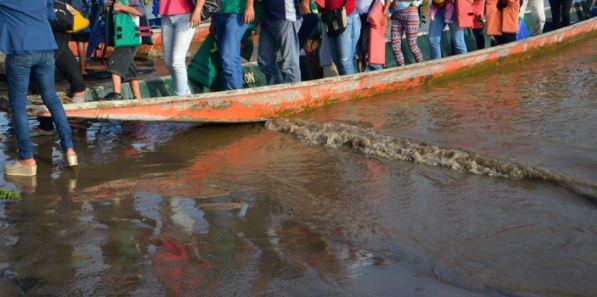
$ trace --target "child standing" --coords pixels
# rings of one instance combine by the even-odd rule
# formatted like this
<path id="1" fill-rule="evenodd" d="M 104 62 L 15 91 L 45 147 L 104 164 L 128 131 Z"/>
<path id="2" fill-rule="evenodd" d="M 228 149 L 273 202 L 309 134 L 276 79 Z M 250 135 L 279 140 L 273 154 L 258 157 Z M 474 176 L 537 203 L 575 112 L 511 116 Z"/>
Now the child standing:
<path id="1" fill-rule="evenodd" d="M 108 64 L 108 72 L 112 72 L 112 79 L 114 91 L 104 97 L 104 99 L 113 100 L 119 100 L 123 99 L 122 93 L 122 80 L 129 81 L 133 94 L 134 99 L 141 99 L 141 95 L 136 67 L 134 63 L 134 59 L 138 49 L 138 46 L 131 46 L 129 47 L 117 47 L 111 55 Z M 109 5 L 113 5 L 113 14 L 125 13 L 131 16 L 134 22 L 139 26 L 140 17 L 144 15 L 144 7 L 140 0 L 110 0 L 106 3 Z"/>

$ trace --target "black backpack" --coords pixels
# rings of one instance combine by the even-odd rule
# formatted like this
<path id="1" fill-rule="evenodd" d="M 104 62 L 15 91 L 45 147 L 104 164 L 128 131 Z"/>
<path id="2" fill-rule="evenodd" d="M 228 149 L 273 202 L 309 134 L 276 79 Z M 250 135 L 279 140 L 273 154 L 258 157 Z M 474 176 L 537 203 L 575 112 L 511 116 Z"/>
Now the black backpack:
<path id="1" fill-rule="evenodd" d="M 53 7 L 56 14 L 56 19 L 53 21 L 51 23 L 52 30 L 55 32 L 66 32 L 72 29 L 74 25 L 74 16 L 68 8 L 66 3 L 58 1 L 55 1 Z"/>

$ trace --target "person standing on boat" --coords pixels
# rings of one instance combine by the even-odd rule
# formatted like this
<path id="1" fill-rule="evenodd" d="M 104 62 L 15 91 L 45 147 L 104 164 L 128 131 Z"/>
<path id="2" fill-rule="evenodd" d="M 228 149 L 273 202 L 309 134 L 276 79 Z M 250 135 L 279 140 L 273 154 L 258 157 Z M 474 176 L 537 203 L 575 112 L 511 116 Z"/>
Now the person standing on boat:
<path id="1" fill-rule="evenodd" d="M 302 24 L 302 19 L 299 13 L 299 0 L 262 0 L 264 16 L 261 25 L 261 29 L 259 37 L 258 60 L 259 69 L 265 74 L 267 85 L 283 83 L 301 82 L 300 57 L 300 49 L 298 33 Z M 280 78 L 280 72 L 277 61 L 278 51 L 281 54 L 283 79 Z"/>
<path id="2" fill-rule="evenodd" d="M 549 0 L 552 17 L 552 21 L 553 29 L 556 30 L 565 26 L 570 26 L 570 12 L 573 0 Z"/>
<path id="3" fill-rule="evenodd" d="M 494 39 L 496 44 L 499 45 L 515 41 L 519 26 L 518 22 L 519 10 L 519 0 L 486 0 L 486 34 Z"/>
<path id="4" fill-rule="evenodd" d="M 405 60 L 401 48 L 401 42 L 403 34 L 405 32 L 408 42 L 409 48 L 415 59 L 416 64 L 423 61 L 423 54 L 417 45 L 417 41 L 420 24 L 420 18 L 418 8 L 422 3 L 422 0 L 394 0 L 392 4 L 394 11 L 392 15 L 391 43 L 397 66 L 405 66 Z"/>
<path id="5" fill-rule="evenodd" d="M 525 12 L 527 7 L 529 7 L 531 12 L 532 19 L 533 19 L 530 32 L 531 36 L 542 34 L 546 19 L 545 12 L 544 4 L 544 0 L 522 0 L 522 4 L 520 8 L 520 12 L 519 17 L 524 19 Z"/>
<path id="6" fill-rule="evenodd" d="M 387 18 L 392 0 L 385 1 L 383 0 L 355 0 L 356 9 L 359 14 L 361 25 L 360 37 L 357 43 L 357 54 L 360 68 L 363 72 L 367 71 L 380 70 L 384 67 L 380 64 L 367 64 L 367 58 L 369 50 L 369 41 L 371 26 L 369 20 L 370 12 L 377 1 L 379 1 L 383 6 L 383 11 L 381 17 L 380 24 L 382 22 L 384 29 L 387 23 Z"/>
<path id="7" fill-rule="evenodd" d="M 136 67 L 134 61 L 139 46 L 126 46 L 124 47 L 116 47 L 112 54 L 110 56 L 108 63 L 108 72 L 112 73 L 111 77 L 114 91 L 104 97 L 105 100 L 120 100 L 124 99 L 121 93 L 122 91 L 122 79 L 129 80 L 134 99 L 141 100 L 141 93 Z M 116 14 L 124 13 L 130 15 L 138 26 L 139 25 L 140 17 L 144 15 L 144 7 L 140 0 L 128 0 L 126 5 L 122 4 L 119 0 L 110 0 L 106 2 L 106 4 L 113 7 L 113 13 Z"/>
<path id="8" fill-rule="evenodd" d="M 431 4 L 434 8 L 431 15 L 431 21 L 429 27 L 429 39 L 430 43 L 431 59 L 438 59 L 442 57 L 441 48 L 441 42 L 442 34 L 446 24 L 448 24 L 453 47 L 454 54 L 463 54 L 467 53 L 467 49 L 464 37 L 464 29 L 458 27 L 456 23 L 456 14 L 453 14 L 451 18 L 446 22 L 445 13 L 446 15 L 446 0 L 431 0 Z M 458 1 L 467 1 L 465 0 L 455 0 Z"/>
<path id="9" fill-rule="evenodd" d="M 55 66 L 59 74 L 69 83 L 70 87 L 67 96 L 71 97 L 74 103 L 80 103 L 85 101 L 85 95 L 86 85 L 78 63 L 74 55 L 69 46 L 69 42 L 72 34 L 67 32 L 70 28 L 66 27 L 70 24 L 57 16 L 57 20 L 51 22 L 52 29 L 58 48 L 55 52 Z M 30 134 L 31 137 L 42 136 L 51 136 L 55 134 L 53 123 L 51 118 L 45 117 L 37 117 L 39 124 Z M 34 93 L 39 93 L 35 84 L 32 89 Z M 56 9 L 66 8 L 66 6 L 60 6 Z M 68 0 L 63 3 L 70 3 Z"/>
<path id="10" fill-rule="evenodd" d="M 357 43 L 360 37 L 361 23 L 359 15 L 356 9 L 355 0 L 325 0 L 322 8 L 322 12 L 321 16 L 324 30 L 323 34 L 327 34 L 329 42 L 329 48 L 332 59 L 340 75 L 354 74 L 356 71 L 354 62 L 356 54 Z M 310 13 L 308 6 L 309 0 L 303 0 L 302 6 L 305 13 Z"/>
<path id="11" fill-rule="evenodd" d="M 196 0 L 194 5 L 192 0 L 160 0 L 159 5 L 159 13 L 161 16 L 162 40 L 164 61 L 172 77 L 175 88 L 175 95 L 180 96 L 190 95 L 191 91 L 188 84 L 186 58 L 196 27 L 200 25 L 202 8 L 206 0 Z"/>
<path id="12" fill-rule="evenodd" d="M 231 90 L 243 88 L 243 71 L 241 61 L 241 47 L 240 49 L 241 40 L 247 28 L 247 25 L 254 20 L 255 16 L 253 5 L 254 0 L 221 0 L 221 6 L 212 23 L 215 30 L 217 41 L 218 53 L 222 70 L 223 86 L 224 90 Z"/>
<path id="13" fill-rule="evenodd" d="M 37 172 L 37 166 L 33 154 L 33 147 L 29 133 L 29 122 L 26 109 L 28 88 L 30 77 L 35 79 L 41 92 L 42 100 L 50 112 L 58 132 L 62 148 L 65 152 L 67 166 L 77 166 L 77 157 L 73 148 L 72 133 L 65 113 L 61 103 L 56 95 L 54 76 L 55 67 L 54 52 L 57 46 L 53 36 L 49 21 L 54 19 L 53 0 L 42 1 L 38 0 L 0 0 L 0 51 L 6 54 L 6 79 L 8 84 L 9 102 L 12 113 L 12 119 L 18 146 L 18 158 L 14 163 L 5 165 L 5 175 L 35 176 Z"/>
<path id="14" fill-rule="evenodd" d="M 72 35 L 71 40 L 75 42 L 77 50 L 78 61 L 80 69 L 80 73 L 83 75 L 87 75 L 86 66 L 87 68 L 86 56 L 87 48 L 89 40 L 90 34 L 90 28 L 81 31 Z M 89 18 L 90 4 L 87 0 L 67 0 L 62 2 L 71 4 L 74 8 L 80 12 L 85 18 Z"/>

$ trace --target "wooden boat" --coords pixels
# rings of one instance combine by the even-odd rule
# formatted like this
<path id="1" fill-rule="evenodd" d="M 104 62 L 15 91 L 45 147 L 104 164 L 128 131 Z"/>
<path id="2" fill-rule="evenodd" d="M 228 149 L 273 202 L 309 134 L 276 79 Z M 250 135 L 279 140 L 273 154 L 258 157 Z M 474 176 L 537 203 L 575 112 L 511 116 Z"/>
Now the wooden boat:
<path id="1" fill-rule="evenodd" d="M 143 121 L 159 121 L 221 123 L 257 122 L 308 110 L 329 104 L 417 86 L 432 81 L 469 74 L 500 65 L 518 63 L 540 53 L 552 50 L 580 39 L 597 36 L 597 17 L 561 29 L 505 45 L 471 52 L 466 54 L 410 65 L 400 68 L 389 68 L 384 70 L 296 83 L 260 87 L 231 91 L 205 93 L 179 97 L 174 96 L 151 98 L 140 100 L 98 101 L 64 105 L 68 117 L 77 118 Z M 40 116 L 49 116 L 45 107 L 30 105 L 29 110 L 31 115 Z M 167 92 L 164 85 L 151 86 L 152 82 L 148 82 L 147 89 L 157 94 Z"/>

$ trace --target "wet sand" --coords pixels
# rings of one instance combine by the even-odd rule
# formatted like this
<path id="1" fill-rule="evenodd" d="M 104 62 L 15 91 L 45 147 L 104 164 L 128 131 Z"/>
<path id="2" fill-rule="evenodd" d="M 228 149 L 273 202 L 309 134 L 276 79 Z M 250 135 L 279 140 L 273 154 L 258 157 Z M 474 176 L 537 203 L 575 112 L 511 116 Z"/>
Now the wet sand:
<path id="1" fill-rule="evenodd" d="M 22 200 L 0 202 L 0 296 L 98 296 L 117 295 L 150 296 L 594 296 L 597 292 L 597 205 L 590 199 L 550 181 L 488 177 L 442 167 L 369 155 L 345 146 L 313 145 L 292 135 L 266 130 L 263 124 L 216 126 L 202 126 L 187 124 L 99 122 L 74 135 L 81 166 L 76 170 L 65 169 L 56 137 L 35 138 L 39 176 L 33 180 L 4 177 L 0 186 L 21 193 Z M 504 160 L 541 168 L 593 184 L 597 183 L 597 124 L 596 39 L 576 44 L 560 53 L 496 71 L 373 98 L 328 106 L 296 117 L 317 123 L 339 123 L 372 130 L 387 137 L 406 138 L 448 148 L 457 148 Z M 0 113 L 3 159 L 15 158 L 15 142 L 4 113 Z"/>

